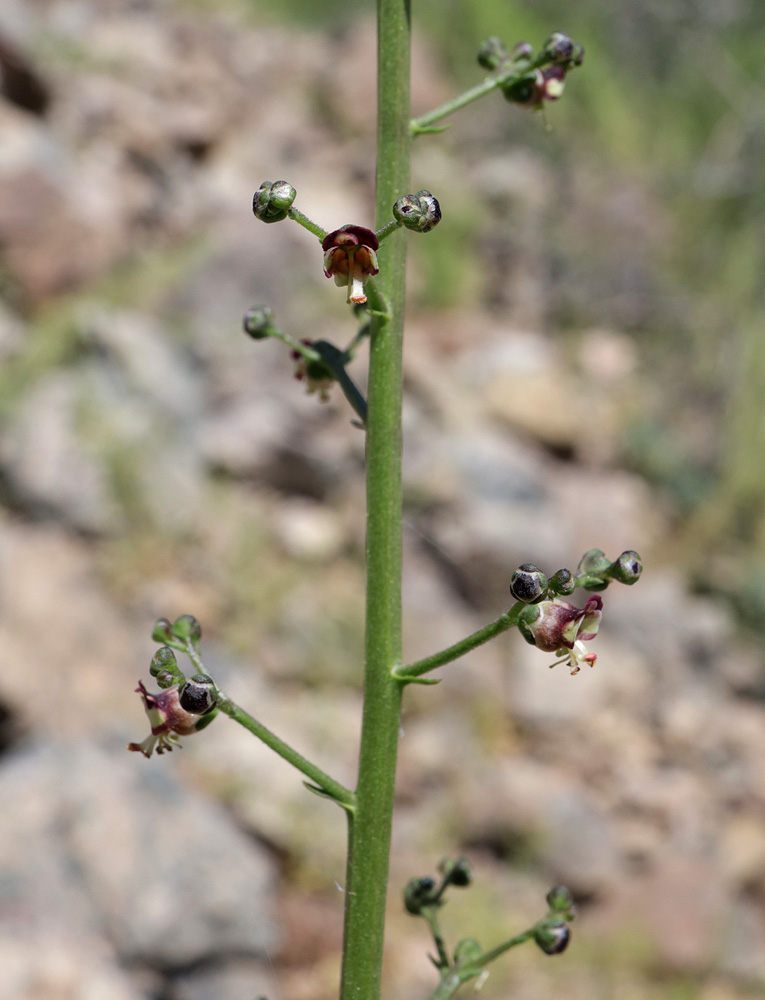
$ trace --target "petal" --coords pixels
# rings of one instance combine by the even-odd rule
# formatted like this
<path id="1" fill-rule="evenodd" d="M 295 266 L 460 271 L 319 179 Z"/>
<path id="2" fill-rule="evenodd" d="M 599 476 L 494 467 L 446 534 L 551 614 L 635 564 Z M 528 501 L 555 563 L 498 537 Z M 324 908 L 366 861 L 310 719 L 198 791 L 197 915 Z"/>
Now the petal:
<path id="1" fill-rule="evenodd" d="M 155 746 L 159 739 L 158 736 L 152 734 L 140 743 L 129 743 L 126 748 L 131 751 L 135 751 L 143 753 L 146 758 L 150 758 Z"/>

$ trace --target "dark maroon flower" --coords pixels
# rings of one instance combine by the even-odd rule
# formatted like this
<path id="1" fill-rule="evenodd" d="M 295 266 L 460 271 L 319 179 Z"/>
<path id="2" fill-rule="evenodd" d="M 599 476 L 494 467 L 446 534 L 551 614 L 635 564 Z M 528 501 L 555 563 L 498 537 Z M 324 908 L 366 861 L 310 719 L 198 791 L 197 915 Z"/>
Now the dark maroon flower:
<path id="1" fill-rule="evenodd" d="M 603 600 L 598 596 L 591 596 L 582 609 L 558 598 L 527 606 L 519 623 L 519 629 L 526 640 L 541 650 L 554 653 L 560 658 L 553 664 L 568 661 L 572 674 L 578 673 L 583 662 L 592 666 L 597 660 L 596 654 L 588 652 L 584 643 L 597 635 L 602 615 Z"/>
<path id="2" fill-rule="evenodd" d="M 363 286 L 368 278 L 378 273 L 379 269 L 376 251 L 380 244 L 374 232 L 363 227 L 352 225 L 347 225 L 328 234 L 322 242 L 324 253 L 324 270 L 326 277 L 333 277 L 337 286 L 348 287 L 347 303 L 352 304 L 362 304 L 367 301 Z"/>
<path id="3" fill-rule="evenodd" d="M 136 692 L 140 694 L 151 726 L 151 734 L 140 743 L 128 743 L 128 750 L 142 752 L 148 759 L 156 747 L 157 754 L 172 750 L 175 746 L 179 746 L 178 735 L 190 735 L 196 732 L 201 716 L 188 711 L 181 707 L 178 684 L 156 694 L 149 693 L 140 680 Z"/>

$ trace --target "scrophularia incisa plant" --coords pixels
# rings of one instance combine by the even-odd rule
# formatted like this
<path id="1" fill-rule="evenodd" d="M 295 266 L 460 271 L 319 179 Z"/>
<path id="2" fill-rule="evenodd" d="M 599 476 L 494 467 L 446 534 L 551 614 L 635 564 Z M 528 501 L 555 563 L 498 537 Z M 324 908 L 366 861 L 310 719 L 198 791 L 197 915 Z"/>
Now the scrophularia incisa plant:
<path id="1" fill-rule="evenodd" d="M 153 637 L 160 646 L 149 668 L 160 690 L 156 693 L 137 687 L 151 727 L 147 738 L 128 747 L 149 757 L 181 746 L 179 740 L 201 731 L 221 712 L 243 726 L 301 771 L 308 789 L 338 805 L 347 815 L 348 847 L 344 899 L 344 937 L 340 992 L 342 1000 L 374 1000 L 379 996 L 394 787 L 402 696 L 408 684 L 437 684 L 430 674 L 512 627 L 540 651 L 540 667 L 561 667 L 560 683 L 578 683 L 564 675 L 595 667 L 596 655 L 590 647 L 601 625 L 604 603 L 599 595 L 613 582 L 630 585 L 638 581 L 643 566 L 637 552 L 625 551 L 613 561 L 597 548 L 585 553 L 574 570 L 560 569 L 549 577 L 529 561 L 508 574 L 511 601 L 507 612 L 464 639 L 417 662 L 403 661 L 401 635 L 401 536 L 402 530 L 401 421 L 405 259 L 409 234 L 429 235 L 442 219 L 439 201 L 429 190 L 409 191 L 410 148 L 416 136 L 443 131 L 442 119 L 495 90 L 512 103 L 536 110 L 562 97 L 568 74 L 583 62 L 583 49 L 564 34 L 555 31 L 537 51 L 525 41 L 508 50 L 499 38 L 490 38 L 481 45 L 477 61 L 489 74 L 473 88 L 429 112 L 411 120 L 409 94 L 410 0 L 378 0 L 378 127 L 375 230 L 350 222 L 326 231 L 296 208 L 296 190 L 286 181 L 263 182 L 254 194 L 252 209 L 257 220 L 270 224 L 292 219 L 316 237 L 316 267 L 344 291 L 354 329 L 347 346 L 294 337 L 279 329 L 268 306 L 253 306 L 244 317 L 244 331 L 256 341 L 275 337 L 289 346 L 297 378 L 323 401 L 336 386 L 343 393 L 366 440 L 367 527 L 364 695 L 356 788 L 347 788 L 274 734 L 224 693 L 206 670 L 200 653 L 201 625 L 191 614 L 155 623 Z M 403 891 L 406 911 L 425 920 L 433 937 L 437 978 L 430 1000 L 451 998 L 464 983 L 484 977 L 490 964 L 509 949 L 531 940 L 547 955 L 560 955 L 568 944 L 575 903 L 566 887 L 551 888 L 538 921 L 513 938 L 488 947 L 467 936 L 450 949 L 442 934 L 437 917 L 449 890 L 468 887 L 473 879 L 466 858 L 442 860 L 436 877 L 413 877 Z M 369 344 L 368 399 L 363 395 L 346 370 L 363 341 Z M 580 607 L 568 601 L 577 587 L 591 593 Z M 175 652 L 184 653 L 192 666 L 187 673 L 179 666 Z"/>

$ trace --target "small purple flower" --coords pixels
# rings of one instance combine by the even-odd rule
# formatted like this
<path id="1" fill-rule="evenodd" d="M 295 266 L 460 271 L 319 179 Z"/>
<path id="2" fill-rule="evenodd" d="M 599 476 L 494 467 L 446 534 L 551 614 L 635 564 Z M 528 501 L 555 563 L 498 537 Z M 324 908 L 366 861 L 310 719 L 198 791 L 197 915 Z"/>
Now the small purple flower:
<path id="1" fill-rule="evenodd" d="M 324 253 L 324 272 L 326 277 L 333 277 L 337 286 L 348 287 L 347 303 L 352 304 L 362 304 L 367 301 L 363 286 L 370 277 L 378 273 L 379 269 L 376 251 L 380 244 L 374 232 L 363 227 L 352 225 L 347 225 L 328 234 L 322 242 Z"/>
<path id="2" fill-rule="evenodd" d="M 599 596 L 591 596 L 582 609 L 558 598 L 527 606 L 519 623 L 519 629 L 526 640 L 543 651 L 555 653 L 559 658 L 552 666 L 560 662 L 568 662 L 572 674 L 578 673 L 583 662 L 592 666 L 597 660 L 596 654 L 588 652 L 585 642 L 596 637 L 601 622 L 603 602 Z"/>
<path id="3" fill-rule="evenodd" d="M 178 741 L 178 735 L 190 735 L 196 732 L 200 717 L 185 710 L 180 703 L 178 684 L 154 694 L 148 692 L 141 680 L 135 691 L 141 695 L 151 729 L 150 735 L 140 743 L 130 743 L 127 748 L 132 751 L 139 751 L 149 758 L 156 747 L 157 754 L 172 751 L 175 746 L 181 747 Z"/>

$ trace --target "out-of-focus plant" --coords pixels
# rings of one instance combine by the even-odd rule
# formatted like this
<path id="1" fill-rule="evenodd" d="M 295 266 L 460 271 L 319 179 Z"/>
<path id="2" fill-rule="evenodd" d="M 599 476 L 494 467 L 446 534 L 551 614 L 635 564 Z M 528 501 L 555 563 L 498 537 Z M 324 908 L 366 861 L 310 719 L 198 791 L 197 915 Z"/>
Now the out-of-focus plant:
<path id="1" fill-rule="evenodd" d="M 597 658 L 587 645 L 598 633 L 604 604 L 600 596 L 590 596 L 581 608 L 566 600 L 578 586 L 597 595 L 614 582 L 634 584 L 643 570 L 639 555 L 629 549 L 613 561 L 596 548 L 583 556 L 574 572 L 562 568 L 549 577 L 531 563 L 522 564 L 510 577 L 511 606 L 499 618 L 451 646 L 413 663 L 404 662 L 401 638 L 401 535 L 402 527 L 401 426 L 404 275 L 408 232 L 429 235 L 442 218 L 439 202 L 428 189 L 408 193 L 410 148 L 415 136 L 442 131 L 444 118 L 496 90 L 509 102 L 535 110 L 561 98 L 569 73 L 583 62 L 583 48 L 561 32 L 554 32 L 538 51 L 524 41 L 509 49 L 495 36 L 481 46 L 477 61 L 488 73 L 480 83 L 430 112 L 410 120 L 409 95 L 410 10 L 408 0 L 378 0 L 378 125 L 376 229 L 349 223 L 327 232 L 296 208 L 296 190 L 286 181 L 262 182 L 252 199 L 254 216 L 268 225 L 292 219 L 318 238 L 317 265 L 343 289 L 357 328 L 344 348 L 328 341 L 293 337 L 279 328 L 269 307 L 253 306 L 244 317 L 244 331 L 255 340 L 277 338 L 289 346 L 297 378 L 324 400 L 337 384 L 353 411 L 353 421 L 366 434 L 367 530 L 367 588 L 363 710 L 357 785 L 348 789 L 284 741 L 227 696 L 207 672 L 200 653 L 201 625 L 191 614 L 155 623 L 153 637 L 160 645 L 149 670 L 161 690 L 155 694 L 138 685 L 151 730 L 147 738 L 128 747 L 149 757 L 177 748 L 180 739 L 203 730 L 221 712 L 242 725 L 302 772 L 309 790 L 336 803 L 348 817 L 348 843 L 341 997 L 345 1000 L 374 1000 L 379 995 L 394 789 L 402 696 L 408 684 L 436 684 L 429 674 L 515 626 L 526 640 L 575 674 Z M 575 904 L 568 890 L 559 886 L 548 893 L 546 914 L 525 931 L 487 950 L 471 937 L 448 949 L 437 919 L 448 888 L 467 888 L 473 879 L 466 859 L 442 861 L 439 882 L 429 877 L 412 878 L 403 894 L 407 911 L 426 920 L 434 938 L 438 979 L 430 1000 L 447 1000 L 467 981 L 482 978 L 489 964 L 514 946 L 533 940 L 548 955 L 560 954 L 568 945 Z M 364 340 L 369 344 L 369 391 L 366 399 L 346 369 Z M 175 652 L 185 653 L 193 667 L 188 677 L 179 665 Z"/>

